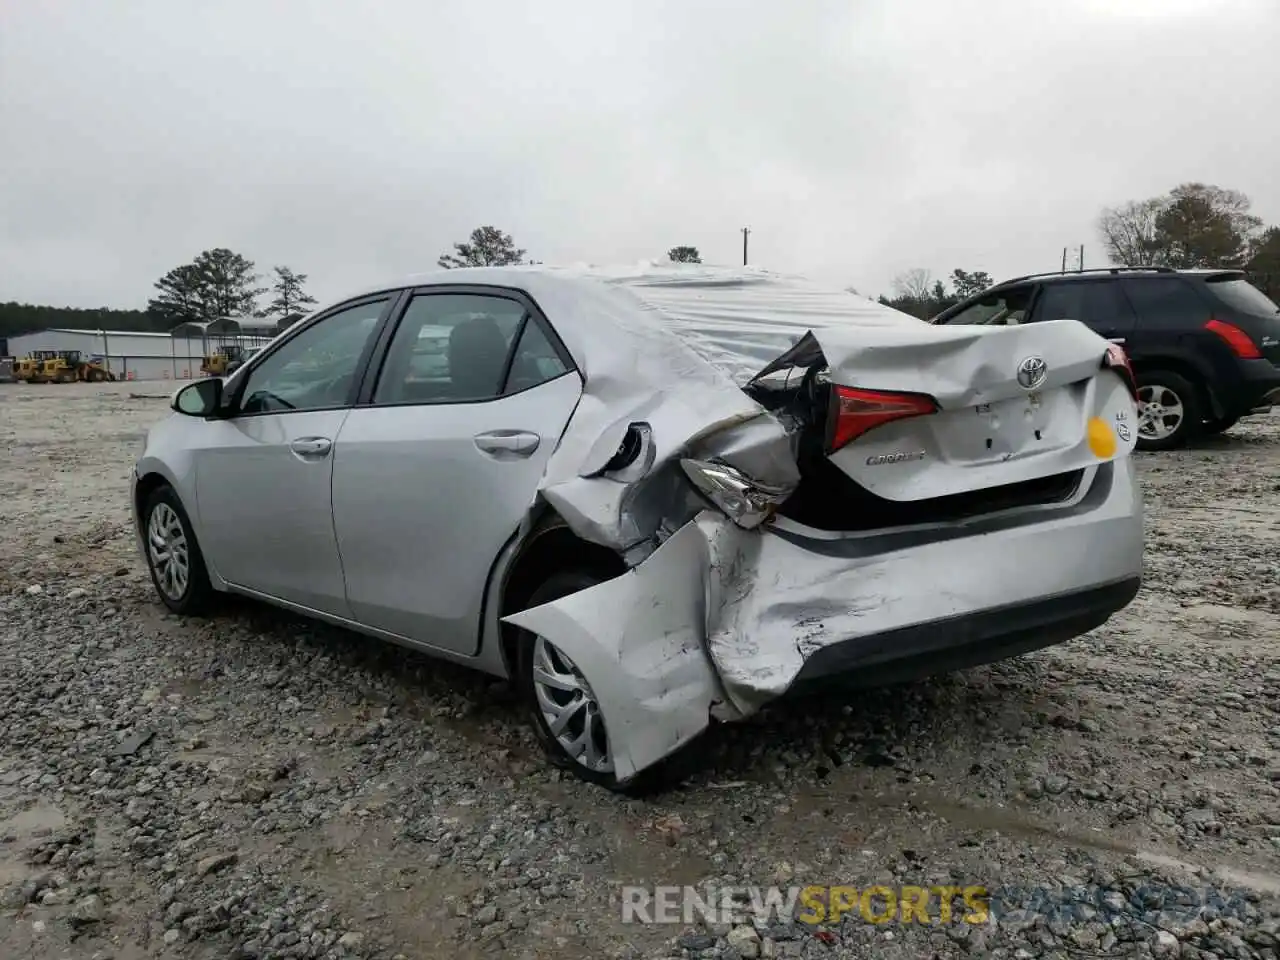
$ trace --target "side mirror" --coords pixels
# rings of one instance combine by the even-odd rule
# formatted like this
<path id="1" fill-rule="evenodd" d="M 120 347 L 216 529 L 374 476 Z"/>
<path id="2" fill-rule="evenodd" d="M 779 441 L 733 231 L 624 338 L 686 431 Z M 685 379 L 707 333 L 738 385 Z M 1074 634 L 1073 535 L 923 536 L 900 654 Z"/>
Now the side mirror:
<path id="1" fill-rule="evenodd" d="M 196 381 L 181 388 L 175 393 L 171 402 L 171 408 L 176 412 L 184 415 L 196 417 L 209 417 L 217 411 L 221 403 L 223 394 L 223 383 L 221 378 L 209 378 Z"/>

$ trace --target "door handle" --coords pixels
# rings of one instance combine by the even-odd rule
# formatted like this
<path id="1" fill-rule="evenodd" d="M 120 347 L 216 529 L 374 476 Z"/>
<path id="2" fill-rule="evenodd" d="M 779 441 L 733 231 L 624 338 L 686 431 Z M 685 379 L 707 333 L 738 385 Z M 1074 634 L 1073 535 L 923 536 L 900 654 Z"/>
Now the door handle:
<path id="1" fill-rule="evenodd" d="M 539 446 L 540 438 L 537 434 L 523 431 L 495 431 L 474 436 L 474 444 L 483 452 L 496 455 L 507 454 L 522 457 L 530 456 Z"/>
<path id="2" fill-rule="evenodd" d="M 332 440 L 322 437 L 307 437 L 293 440 L 290 444 L 291 451 L 296 455 L 303 458 L 321 458 L 328 455 L 332 446 Z"/>

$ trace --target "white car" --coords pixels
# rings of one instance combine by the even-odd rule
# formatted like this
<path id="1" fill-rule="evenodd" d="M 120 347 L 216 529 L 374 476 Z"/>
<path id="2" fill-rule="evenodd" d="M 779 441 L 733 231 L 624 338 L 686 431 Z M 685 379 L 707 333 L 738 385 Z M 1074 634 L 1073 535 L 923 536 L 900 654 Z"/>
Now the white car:
<path id="1" fill-rule="evenodd" d="M 1139 590 L 1142 562 L 1142 508 L 1130 456 L 1136 435 L 1135 385 L 1123 351 L 1072 319 L 1011 327 L 931 326 L 864 299 L 762 271 L 665 264 L 617 270 L 528 267 L 441 271 L 351 297 L 291 327 L 227 380 L 196 381 L 174 394 L 174 414 L 151 430 L 132 483 L 139 543 L 163 603 L 180 614 L 204 611 L 219 592 L 236 592 L 511 679 L 527 697 L 534 725 L 554 762 L 611 789 L 642 789 L 656 782 L 667 761 L 715 721 L 736 721 L 813 679 L 841 676 L 859 684 L 909 677 L 995 660 L 1067 640 L 1102 624 Z M 419 373 L 430 343 L 439 354 Z"/>

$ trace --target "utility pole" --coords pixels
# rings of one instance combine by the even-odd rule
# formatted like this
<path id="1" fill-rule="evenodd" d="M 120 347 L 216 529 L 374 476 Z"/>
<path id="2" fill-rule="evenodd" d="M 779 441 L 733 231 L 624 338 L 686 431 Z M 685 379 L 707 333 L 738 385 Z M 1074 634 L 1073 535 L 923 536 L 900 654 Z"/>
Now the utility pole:
<path id="1" fill-rule="evenodd" d="M 1079 269 L 1082 273 L 1084 269 L 1084 245 L 1082 244 L 1079 251 Z"/>
<path id="2" fill-rule="evenodd" d="M 1064 246 L 1062 257 L 1061 273 L 1065 274 L 1066 270 L 1067 252 L 1068 248 Z"/>
<path id="3" fill-rule="evenodd" d="M 751 229 L 747 227 L 742 227 L 741 231 L 743 238 L 743 264 L 744 266 L 748 264 L 748 237 Z"/>

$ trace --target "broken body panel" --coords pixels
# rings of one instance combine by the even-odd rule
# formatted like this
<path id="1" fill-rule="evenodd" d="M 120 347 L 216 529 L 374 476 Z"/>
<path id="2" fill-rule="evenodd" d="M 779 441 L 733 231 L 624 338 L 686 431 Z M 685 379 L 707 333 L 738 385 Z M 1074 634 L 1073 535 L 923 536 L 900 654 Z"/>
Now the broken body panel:
<path id="1" fill-rule="evenodd" d="M 579 664 L 600 700 L 619 778 L 624 781 L 699 735 L 711 718 L 739 719 L 784 693 L 819 659 L 852 668 L 894 658 L 905 629 L 925 627 L 909 652 L 925 657 L 954 644 L 996 636 L 964 618 L 1049 597 L 1089 597 L 1040 616 L 1049 643 L 1066 638 L 1053 619 L 1089 630 L 1125 601 L 1104 592 L 1135 590 L 1141 566 L 1141 505 L 1128 457 L 1136 442 L 1135 404 L 1122 375 L 1103 366 L 1107 342 L 1074 320 L 1001 328 L 930 326 L 861 298 L 758 271 L 663 266 L 627 272 L 577 271 L 572 298 L 529 288 L 553 322 L 569 311 L 595 322 L 558 325 L 583 375 L 583 395 L 544 474 L 539 495 L 578 535 L 617 550 L 632 567 L 627 574 L 560 600 L 505 617 L 505 622 L 544 636 Z M 838 516 L 841 501 L 871 504 L 870 517 L 813 526 L 790 518 L 784 496 L 775 523 L 749 530 L 709 504 L 680 471 L 687 458 L 725 463 L 762 486 L 804 500 L 810 463 L 835 466 L 849 487 L 823 487 L 816 512 Z M 889 422 L 835 450 L 829 445 L 832 385 L 931 397 L 934 412 Z M 972 505 L 975 494 L 1065 477 L 1053 497 Z M 947 503 L 969 496 L 967 513 L 934 509 L 900 525 L 877 523 L 875 504 L 907 510 Z M 592 341 L 592 330 L 623 337 L 625 349 Z M 1044 375 L 1018 381 L 1023 363 L 1034 357 Z"/>

